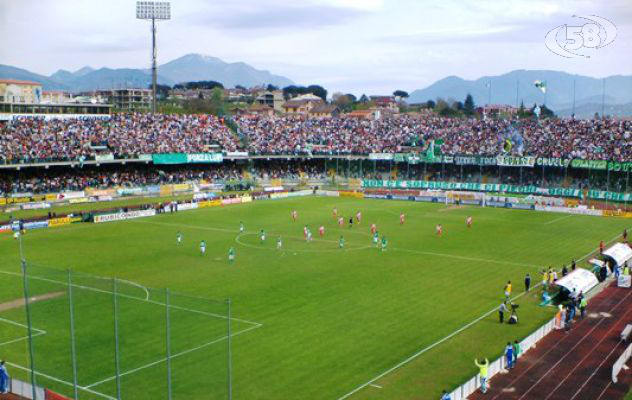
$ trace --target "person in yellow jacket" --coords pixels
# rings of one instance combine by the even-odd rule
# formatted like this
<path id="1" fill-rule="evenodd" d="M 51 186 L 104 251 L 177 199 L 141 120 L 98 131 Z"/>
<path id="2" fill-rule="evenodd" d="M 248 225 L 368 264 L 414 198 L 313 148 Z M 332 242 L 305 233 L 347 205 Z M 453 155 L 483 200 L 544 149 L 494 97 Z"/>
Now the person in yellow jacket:
<path id="1" fill-rule="evenodd" d="M 478 359 L 475 359 L 475 365 L 479 368 L 480 384 L 480 388 L 482 393 L 485 394 L 487 391 L 487 380 L 488 374 L 489 362 L 487 358 L 486 357 L 482 363 L 478 363 Z"/>

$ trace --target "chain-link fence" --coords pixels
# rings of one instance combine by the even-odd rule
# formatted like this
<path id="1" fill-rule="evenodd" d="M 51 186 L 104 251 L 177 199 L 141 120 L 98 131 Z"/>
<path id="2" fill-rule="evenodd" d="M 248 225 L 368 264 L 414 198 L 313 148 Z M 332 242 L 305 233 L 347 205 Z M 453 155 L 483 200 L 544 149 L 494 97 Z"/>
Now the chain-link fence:
<path id="1" fill-rule="evenodd" d="M 25 262 L 23 266 L 23 279 L 27 329 L 29 338 L 25 351 L 28 364 L 24 369 L 33 383 L 71 398 L 92 399 L 187 399 L 195 398 L 216 399 L 231 399 L 231 335 L 259 326 L 257 323 L 230 318 L 230 300 L 216 301 L 173 292 L 167 289 L 151 289 L 127 280 L 106 278 L 68 270 L 60 270 Z"/>

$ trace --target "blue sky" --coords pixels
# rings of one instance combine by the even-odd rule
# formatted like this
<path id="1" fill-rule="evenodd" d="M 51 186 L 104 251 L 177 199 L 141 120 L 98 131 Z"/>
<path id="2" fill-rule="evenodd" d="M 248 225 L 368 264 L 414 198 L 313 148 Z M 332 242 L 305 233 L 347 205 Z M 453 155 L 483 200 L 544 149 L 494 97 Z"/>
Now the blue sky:
<path id="1" fill-rule="evenodd" d="M 632 7 L 629 0 L 590 1 L 562 0 L 552 1 L 530 0 L 422 1 L 402 0 L 172 0 L 172 20 L 159 24 L 159 62 L 163 63 L 188 53 L 198 53 L 218 57 L 228 62 L 243 61 L 255 67 L 286 76 L 300 84 L 319 83 L 333 91 L 378 94 L 391 92 L 396 89 L 412 90 L 424 87 L 448 75 L 456 75 L 468 79 L 499 74 L 516 69 L 552 69 L 598 77 L 620 74 L 632 75 Z M 76 70 L 86 65 L 143 68 L 149 65 L 150 24 L 135 19 L 135 0 L 0 0 L 0 64 L 14 65 L 47 75 L 59 69 Z M 544 37 L 548 31 L 561 24 L 578 25 L 584 24 L 572 15 L 598 15 L 612 21 L 618 28 L 618 38 L 607 47 L 590 52 L 591 58 L 569 59 L 552 54 L 544 45 Z"/>

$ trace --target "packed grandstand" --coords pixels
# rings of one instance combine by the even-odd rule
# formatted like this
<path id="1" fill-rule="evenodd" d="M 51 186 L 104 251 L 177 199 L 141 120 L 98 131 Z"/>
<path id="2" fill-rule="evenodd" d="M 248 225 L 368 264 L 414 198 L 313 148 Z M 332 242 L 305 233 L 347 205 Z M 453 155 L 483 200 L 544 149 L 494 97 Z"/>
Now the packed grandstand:
<path id="1" fill-rule="evenodd" d="M 347 118 L 310 118 L 294 116 L 236 116 L 230 129 L 226 120 L 210 115 L 180 115 L 121 113 L 106 119 L 94 118 L 62 119 L 17 118 L 0 125 L 0 163 L 8 167 L 0 177 L 0 194 L 5 196 L 17 193 L 44 193 L 95 188 L 208 181 L 250 181 L 273 179 L 324 179 L 334 174 L 352 178 L 381 179 L 391 178 L 436 181 L 482 182 L 627 192 L 632 151 L 632 121 L 615 119 L 591 120 L 564 119 L 524 120 L 457 118 L 407 114 L 374 120 Z M 221 164 L 154 165 L 151 158 L 160 154 L 239 154 L 243 159 L 225 158 Z M 78 168 L 15 168 L 24 164 L 50 164 L 56 162 L 74 162 Z M 136 163 L 87 164 L 95 160 L 136 160 Z M 504 163 L 495 160 L 498 156 L 520 161 Z M 400 159 L 382 155 L 405 154 Z M 543 168 L 534 168 L 536 159 Z M 354 159 L 340 162 L 346 156 Z"/>

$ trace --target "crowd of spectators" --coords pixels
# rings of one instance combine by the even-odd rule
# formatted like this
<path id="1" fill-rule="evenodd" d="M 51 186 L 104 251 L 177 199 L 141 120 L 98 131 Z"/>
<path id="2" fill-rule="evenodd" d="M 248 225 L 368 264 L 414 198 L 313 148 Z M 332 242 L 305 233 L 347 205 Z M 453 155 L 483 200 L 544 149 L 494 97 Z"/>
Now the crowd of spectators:
<path id="1" fill-rule="evenodd" d="M 130 158 L 145 154 L 178 152 L 189 153 L 220 151 L 229 152 L 239 150 L 261 155 L 310 154 L 343 154 L 395 153 L 413 150 L 424 151 L 432 140 L 442 144 L 441 151 L 447 155 L 481 155 L 494 156 L 504 152 L 543 157 L 628 161 L 632 161 L 632 121 L 615 119 L 593 120 L 557 119 L 512 121 L 504 119 L 449 118 L 436 116 L 402 115 L 373 120 L 340 117 L 332 118 L 308 118 L 297 116 L 282 116 L 236 117 L 237 134 L 231 131 L 221 119 L 207 115 L 131 114 L 114 114 L 110 119 L 52 119 L 22 118 L 0 125 L 0 163 L 89 159 L 100 153 L 112 153 L 118 158 Z M 512 144 L 507 146 L 507 138 Z"/>
<path id="2" fill-rule="evenodd" d="M 20 118 L 0 126 L 0 162 L 6 163 L 88 159 L 99 153 L 111 153 L 120 158 L 129 158 L 144 154 L 181 152 L 188 153 L 209 151 L 212 146 L 216 146 L 225 151 L 234 151 L 237 147 L 237 141 L 234 135 L 224 124 L 222 120 L 210 115 L 181 115 L 128 113 L 130 114 L 115 114 L 109 119 L 84 118 L 78 119 L 62 119 Z"/>
<path id="3" fill-rule="evenodd" d="M 432 140 L 443 142 L 442 153 L 449 155 L 497 155 L 506 151 L 539 157 L 574 158 L 601 160 L 632 161 L 632 121 L 611 119 L 603 120 L 586 120 L 560 119 L 515 121 L 492 119 L 471 119 L 402 115 L 376 120 L 345 118 L 308 118 L 287 116 L 277 117 L 238 117 L 236 122 L 246 139 L 248 151 L 255 154 L 357 154 L 402 152 L 407 147 L 424 147 Z M 507 149 L 507 138 L 513 143 L 513 148 Z"/>

